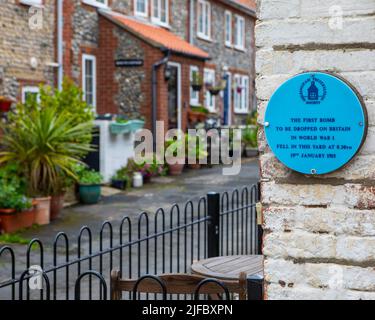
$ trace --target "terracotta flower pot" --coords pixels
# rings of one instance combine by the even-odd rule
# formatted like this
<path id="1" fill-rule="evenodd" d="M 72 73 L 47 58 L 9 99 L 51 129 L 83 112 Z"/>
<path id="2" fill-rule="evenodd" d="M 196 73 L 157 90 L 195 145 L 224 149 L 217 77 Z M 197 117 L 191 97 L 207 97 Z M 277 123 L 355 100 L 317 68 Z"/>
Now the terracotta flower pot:
<path id="1" fill-rule="evenodd" d="M 51 197 L 46 197 L 44 198 L 38 198 L 34 199 L 37 201 L 36 208 L 36 210 L 35 223 L 39 225 L 46 225 L 50 223 L 50 217 L 51 201 Z"/>
<path id="2" fill-rule="evenodd" d="M 13 233 L 20 229 L 18 214 L 12 209 L 1 209 L 0 212 L 1 226 L 1 230 L 5 233 Z"/>
<path id="3" fill-rule="evenodd" d="M 55 195 L 51 197 L 51 198 L 50 219 L 53 220 L 57 219 L 60 214 L 62 209 L 63 209 L 64 203 L 65 194 L 60 194 L 62 195 Z"/>
<path id="4" fill-rule="evenodd" d="M 29 228 L 33 226 L 35 222 L 36 212 L 36 210 L 35 205 L 34 207 L 28 210 L 18 213 L 19 218 L 22 220 L 22 227 L 25 228 Z"/>
<path id="5" fill-rule="evenodd" d="M 185 165 L 184 164 L 180 164 L 178 163 L 176 164 L 170 164 L 168 165 L 169 169 L 169 174 L 173 176 L 176 176 L 181 175 Z"/>
<path id="6" fill-rule="evenodd" d="M 30 208 L 32 209 L 21 212 L 17 212 L 13 209 L 0 209 L 1 230 L 5 233 L 12 233 L 16 232 L 21 229 L 29 228 L 34 224 L 35 218 L 35 208 Z"/>

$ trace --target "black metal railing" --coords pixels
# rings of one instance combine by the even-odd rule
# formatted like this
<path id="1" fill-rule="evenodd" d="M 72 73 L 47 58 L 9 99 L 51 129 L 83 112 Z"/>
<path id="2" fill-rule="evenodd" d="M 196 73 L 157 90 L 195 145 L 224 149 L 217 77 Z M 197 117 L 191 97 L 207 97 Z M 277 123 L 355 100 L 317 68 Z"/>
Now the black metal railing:
<path id="1" fill-rule="evenodd" d="M 47 247 L 38 239 L 33 239 L 27 246 L 26 257 L 18 257 L 13 247 L 5 246 L 0 248 L 0 299 L 27 300 L 39 299 L 43 300 L 100 299 L 107 299 L 109 295 L 110 272 L 113 268 L 120 270 L 124 277 L 135 278 L 148 274 L 175 273 L 188 273 L 194 261 L 221 255 L 250 254 L 260 254 L 261 232 L 257 223 L 256 204 L 259 199 L 258 185 L 220 194 L 211 193 L 199 199 L 189 201 L 184 205 L 173 205 L 169 211 L 160 208 L 153 214 L 144 212 L 134 221 L 127 216 L 117 223 L 106 221 L 101 226 L 98 237 L 94 237 L 92 229 L 86 226 L 82 227 L 74 243 L 64 231 L 57 234 L 51 247 Z M 43 272 L 37 276 L 30 271 L 38 265 Z M 43 283 L 43 290 L 32 290 L 33 286 L 38 286 L 38 281 Z M 47 260 L 51 261 L 50 265 L 45 264 Z"/>

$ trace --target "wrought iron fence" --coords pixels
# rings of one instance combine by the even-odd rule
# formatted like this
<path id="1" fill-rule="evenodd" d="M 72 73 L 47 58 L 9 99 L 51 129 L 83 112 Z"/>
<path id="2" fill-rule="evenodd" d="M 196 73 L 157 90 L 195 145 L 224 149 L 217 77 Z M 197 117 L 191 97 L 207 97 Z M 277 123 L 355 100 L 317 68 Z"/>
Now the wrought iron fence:
<path id="1" fill-rule="evenodd" d="M 86 226 L 82 227 L 75 242 L 63 231 L 57 234 L 51 247 L 47 247 L 38 239 L 34 239 L 27 245 L 26 261 L 18 262 L 14 249 L 9 246 L 0 247 L 0 299 L 27 300 L 39 299 L 43 300 L 98 299 L 107 299 L 109 295 L 110 272 L 113 268 L 120 270 L 124 277 L 135 278 L 148 274 L 173 273 L 190 273 L 190 267 L 194 261 L 221 255 L 260 254 L 261 231 L 257 223 L 256 204 L 259 198 L 259 189 L 257 185 L 221 194 L 211 193 L 199 199 L 189 201 L 183 205 L 173 205 L 169 211 L 160 208 L 153 214 L 142 212 L 136 221 L 125 216 L 116 228 L 112 222 L 106 221 L 102 224 L 98 237 L 94 237 L 92 230 Z M 42 277 L 36 278 L 32 271 L 37 266 L 41 267 Z M 30 288 L 39 284 L 35 282 L 43 280 L 42 290 L 31 290 Z M 48 266 L 45 260 L 47 256 L 51 261 Z"/>

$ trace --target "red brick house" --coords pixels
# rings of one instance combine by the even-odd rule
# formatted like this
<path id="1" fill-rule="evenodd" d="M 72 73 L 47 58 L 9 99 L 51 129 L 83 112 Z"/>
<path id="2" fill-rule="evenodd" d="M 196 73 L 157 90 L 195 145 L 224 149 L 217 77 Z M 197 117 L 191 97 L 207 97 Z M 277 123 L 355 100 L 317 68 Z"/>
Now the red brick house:
<path id="1" fill-rule="evenodd" d="M 132 118 L 145 117 L 147 127 L 151 128 L 155 120 L 163 120 L 167 127 L 188 128 L 188 111 L 191 106 L 201 105 L 217 116 L 224 125 L 243 124 L 254 103 L 254 39 L 255 5 L 253 0 L 73 0 L 69 1 L 55 0 L 23 0 L 7 4 L 0 14 L 0 21 L 6 30 L 5 41 L 0 42 L 0 50 L 5 53 L 0 58 L 0 94 L 21 100 L 29 94 L 37 94 L 39 82 L 59 86 L 64 76 L 68 76 L 83 88 L 85 100 L 92 105 L 98 114 L 122 114 Z M 191 77 L 198 71 L 204 82 L 212 86 L 220 84 L 223 78 L 227 80 L 225 89 L 217 96 L 212 96 L 206 88 L 198 92 L 191 89 Z M 29 6 L 37 8 L 42 13 L 43 23 L 39 29 L 28 30 Z M 17 57 L 6 47 L 6 43 L 19 43 L 14 48 Z M 19 21 L 17 27 L 8 21 Z"/>

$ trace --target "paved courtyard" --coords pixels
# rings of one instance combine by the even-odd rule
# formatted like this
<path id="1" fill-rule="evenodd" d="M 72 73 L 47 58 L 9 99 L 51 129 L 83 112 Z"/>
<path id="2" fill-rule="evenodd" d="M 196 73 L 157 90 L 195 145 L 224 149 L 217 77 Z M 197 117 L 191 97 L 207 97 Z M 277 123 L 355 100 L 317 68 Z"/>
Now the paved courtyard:
<path id="1" fill-rule="evenodd" d="M 40 227 L 23 232 L 21 236 L 26 239 L 38 238 L 44 243 L 44 267 L 51 267 L 53 260 L 53 254 L 52 245 L 57 233 L 63 231 L 68 235 L 70 241 L 69 246 L 70 260 L 77 254 L 77 237 L 82 226 L 88 226 L 92 230 L 93 238 L 93 250 L 96 251 L 99 246 L 98 237 L 102 223 L 106 220 L 111 221 L 114 227 L 114 240 L 118 235 L 118 227 L 123 217 L 127 216 L 135 222 L 141 212 L 148 212 L 152 216 L 159 207 L 168 210 L 174 203 L 183 204 L 189 200 L 197 199 L 211 191 L 221 192 L 228 191 L 244 186 L 249 186 L 257 182 L 259 177 L 258 160 L 250 159 L 243 162 L 240 174 L 235 176 L 222 176 L 222 167 L 218 166 L 197 170 L 186 170 L 182 176 L 176 177 L 161 177 L 153 179 L 151 183 L 146 185 L 141 189 L 135 189 L 110 196 L 103 197 L 102 201 L 98 204 L 89 206 L 77 205 L 64 209 L 60 217 L 48 226 Z M 26 245 L 12 244 L 16 257 L 16 274 L 19 275 L 26 267 Z M 0 261 L 0 283 L 8 280 L 11 273 L 11 265 L 4 256 Z M 134 270 L 140 255 L 144 260 L 146 252 L 143 248 L 138 254 L 139 247 L 132 251 L 134 258 Z M 71 277 L 69 287 L 73 289 L 77 268 L 73 266 L 70 270 Z M 31 265 L 39 263 L 39 252 L 35 249 L 32 253 Z M 58 254 L 58 263 L 64 262 L 65 252 L 59 247 Z M 9 290 L 0 289 L 0 299 L 9 298 Z M 64 270 L 58 273 L 59 282 L 64 283 Z M 87 244 L 81 249 L 82 255 L 88 254 Z M 109 269 L 108 259 L 104 259 L 103 269 Z M 65 288 L 58 288 L 58 296 L 63 294 Z M 98 271 L 98 261 L 97 258 L 94 262 L 94 269 Z M 159 255 L 159 252 L 151 252 L 150 255 Z M 82 269 L 87 269 L 86 262 Z M 87 293 L 87 289 L 83 288 L 83 292 Z M 109 242 L 106 240 L 106 248 Z M 186 235 L 190 237 L 190 232 Z"/>

